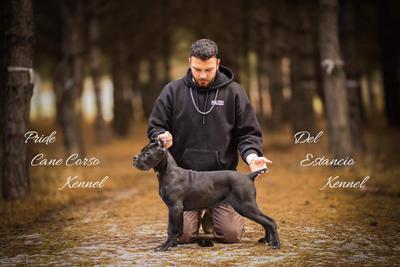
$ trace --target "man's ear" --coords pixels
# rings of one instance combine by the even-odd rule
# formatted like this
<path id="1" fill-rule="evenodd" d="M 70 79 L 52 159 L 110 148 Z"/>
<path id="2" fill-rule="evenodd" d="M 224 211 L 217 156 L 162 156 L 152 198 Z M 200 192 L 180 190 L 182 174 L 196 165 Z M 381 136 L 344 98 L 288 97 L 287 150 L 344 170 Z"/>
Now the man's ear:
<path id="1" fill-rule="evenodd" d="M 219 69 L 220 61 L 219 57 L 218 59 L 217 57 L 217 71 Z"/>

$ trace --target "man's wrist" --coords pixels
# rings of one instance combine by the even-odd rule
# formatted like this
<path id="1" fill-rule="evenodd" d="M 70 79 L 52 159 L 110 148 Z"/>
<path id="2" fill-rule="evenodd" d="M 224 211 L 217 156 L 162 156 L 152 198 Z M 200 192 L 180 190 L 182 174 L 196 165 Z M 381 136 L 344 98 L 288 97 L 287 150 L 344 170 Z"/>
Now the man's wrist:
<path id="1" fill-rule="evenodd" d="M 253 159 L 258 157 L 258 155 L 254 153 L 249 154 L 246 158 L 246 160 L 247 164 L 248 164 L 250 165 Z"/>

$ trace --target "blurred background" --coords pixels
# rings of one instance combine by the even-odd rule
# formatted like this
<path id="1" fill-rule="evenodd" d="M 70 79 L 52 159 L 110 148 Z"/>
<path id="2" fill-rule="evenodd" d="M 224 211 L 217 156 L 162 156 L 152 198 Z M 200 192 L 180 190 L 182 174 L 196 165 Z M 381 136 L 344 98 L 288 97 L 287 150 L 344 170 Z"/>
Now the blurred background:
<path id="1" fill-rule="evenodd" d="M 64 1 L 55 3 L 51 1 L 33 1 L 34 21 L 34 66 L 36 81 L 31 104 L 31 118 L 56 121 L 57 105 L 67 100 L 61 97 L 57 86 L 77 87 L 76 102 L 83 119 L 88 122 L 102 120 L 113 125 L 117 134 L 124 135 L 135 120 L 142 121 L 149 115 L 153 104 L 161 89 L 168 81 L 182 77 L 187 69 L 187 58 L 191 43 L 200 38 L 206 37 L 216 41 L 219 46 L 222 63 L 234 71 L 236 78 L 248 93 L 260 118 L 260 123 L 272 130 L 278 130 L 287 123 L 304 124 L 296 127 L 310 129 L 315 117 L 323 114 L 324 99 L 321 72 L 321 59 L 318 33 L 319 27 L 318 17 L 320 13 L 317 1 L 307 1 L 300 3 L 289 1 L 220 1 L 216 3 L 212 1 L 119 1 L 115 3 L 98 0 L 94 1 Z M 338 17 L 340 41 L 348 87 L 358 92 L 360 110 L 364 118 L 377 113 L 383 113 L 390 125 L 398 124 L 398 118 L 392 118 L 390 101 L 385 101 L 385 96 L 390 95 L 391 86 L 384 87 L 383 73 L 385 65 L 391 62 L 382 61 L 387 45 L 395 45 L 390 38 L 391 29 L 396 23 L 398 6 L 395 1 L 384 1 L 379 5 L 374 1 L 344 1 L 339 5 Z M 290 111 L 305 110 L 307 117 Z M 396 59 L 398 48 L 390 52 Z M 123 119 L 124 124 L 118 124 L 120 115 Z M 295 116 L 304 117 L 296 121 Z"/>
<path id="2" fill-rule="evenodd" d="M 279 131 L 286 126 L 291 128 L 294 133 L 300 130 L 315 131 L 319 119 L 334 120 L 338 116 L 327 116 L 325 102 L 334 101 L 335 95 L 324 96 L 323 72 L 325 67 L 320 65 L 330 56 L 321 55 L 321 49 L 332 45 L 338 53 L 331 63 L 345 71 L 344 89 L 347 93 L 347 100 L 340 99 L 339 106 L 347 106 L 353 137 L 354 150 L 363 147 L 362 128 L 372 120 L 382 120 L 386 126 L 396 127 L 400 125 L 399 106 L 399 53 L 397 32 L 399 3 L 392 1 L 340 1 L 334 13 L 337 17 L 337 35 L 324 43 L 320 33 L 335 34 L 329 27 L 321 30 L 321 20 L 327 17 L 317 1 L 201 1 L 123 1 L 113 2 L 96 0 L 92 1 L 33 1 L 35 85 L 31 101 L 30 118 L 34 121 L 46 121 L 65 129 L 82 122 L 94 125 L 99 143 L 107 142 L 109 132 L 118 137 L 127 136 L 136 122 L 145 122 L 160 91 L 167 82 L 182 77 L 187 69 L 187 58 L 191 43 L 200 38 L 210 38 L 218 43 L 222 63 L 234 71 L 236 79 L 248 94 L 258 115 L 260 124 L 269 131 Z M 69 129 L 67 150 L 83 150 L 84 146 L 79 140 L 82 132 L 79 126 Z M 63 113 L 74 113 L 68 117 Z"/>

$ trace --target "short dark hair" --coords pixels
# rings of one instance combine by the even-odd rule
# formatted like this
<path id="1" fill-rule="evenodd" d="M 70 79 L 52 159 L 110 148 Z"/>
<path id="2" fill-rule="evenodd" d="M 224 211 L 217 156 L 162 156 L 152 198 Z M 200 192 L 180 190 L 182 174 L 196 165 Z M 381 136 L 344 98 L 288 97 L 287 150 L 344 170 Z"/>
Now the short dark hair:
<path id="1" fill-rule="evenodd" d="M 201 59 L 202 60 L 207 60 L 213 57 L 217 57 L 218 53 L 218 49 L 217 44 L 213 41 L 209 39 L 200 39 L 193 43 L 190 50 L 190 56 L 193 56 Z"/>

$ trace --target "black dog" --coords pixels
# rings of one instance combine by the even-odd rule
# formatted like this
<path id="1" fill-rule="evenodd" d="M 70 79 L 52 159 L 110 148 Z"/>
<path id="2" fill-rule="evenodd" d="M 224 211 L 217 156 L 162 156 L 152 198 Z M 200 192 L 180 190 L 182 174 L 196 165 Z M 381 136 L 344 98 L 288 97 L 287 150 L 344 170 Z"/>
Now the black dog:
<path id="1" fill-rule="evenodd" d="M 267 169 L 259 170 L 246 175 L 235 171 L 210 171 L 200 172 L 184 169 L 179 167 L 169 152 L 158 139 L 153 139 L 150 144 L 143 148 L 140 154 L 133 158 L 134 166 L 141 170 L 148 170 L 153 167 L 156 172 L 159 182 L 159 193 L 169 210 L 168 233 L 168 238 L 165 243 L 155 249 L 164 251 L 175 245 L 178 238 L 182 236 L 183 230 L 183 211 L 208 209 L 215 207 L 223 203 L 227 203 L 233 207 L 239 214 L 252 220 L 262 225 L 265 230 L 265 237 L 259 240 L 260 243 L 266 243 L 274 249 L 280 248 L 280 243 L 276 224 L 273 219 L 263 214 L 259 209 L 256 202 L 256 192 L 254 184 L 254 180 L 259 174 L 267 171 Z"/>

